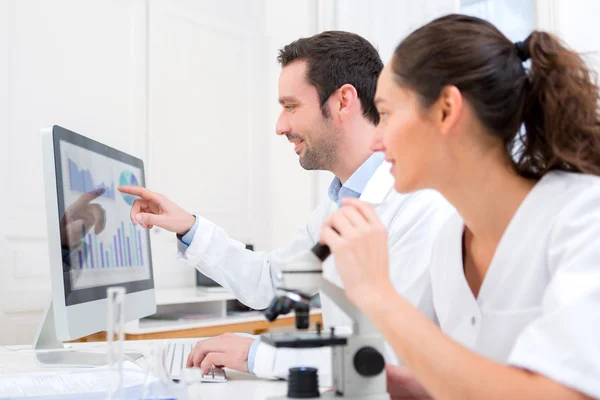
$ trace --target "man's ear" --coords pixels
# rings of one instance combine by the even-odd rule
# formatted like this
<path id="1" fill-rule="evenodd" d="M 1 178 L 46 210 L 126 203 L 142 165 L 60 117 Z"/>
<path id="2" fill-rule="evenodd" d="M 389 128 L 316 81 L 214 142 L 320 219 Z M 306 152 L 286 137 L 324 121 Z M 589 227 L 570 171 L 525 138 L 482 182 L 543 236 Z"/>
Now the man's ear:
<path id="1" fill-rule="evenodd" d="M 336 92 L 336 107 L 332 109 L 337 113 L 338 113 L 341 120 L 347 119 L 357 108 L 360 108 L 360 102 L 356 88 L 350 84 L 343 84 Z"/>
<path id="2" fill-rule="evenodd" d="M 438 126 L 440 132 L 444 135 L 449 134 L 458 123 L 464 108 L 464 99 L 459 89 L 456 86 L 450 85 L 443 88 L 438 99 L 435 104 L 434 111 L 434 121 Z"/>

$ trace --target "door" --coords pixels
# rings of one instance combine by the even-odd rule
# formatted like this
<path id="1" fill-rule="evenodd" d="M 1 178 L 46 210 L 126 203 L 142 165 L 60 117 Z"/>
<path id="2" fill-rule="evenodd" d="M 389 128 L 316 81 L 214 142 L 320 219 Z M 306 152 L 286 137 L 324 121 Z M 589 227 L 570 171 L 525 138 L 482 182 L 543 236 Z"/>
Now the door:
<path id="1" fill-rule="evenodd" d="M 269 62 L 265 32 L 265 1 L 202 1 L 182 0 L 174 1 L 154 0 L 149 3 L 149 153 L 148 184 L 151 189 L 164 194 L 190 212 L 199 214 L 223 227 L 230 236 L 245 243 L 252 243 L 262 250 L 270 243 L 269 230 L 268 186 L 267 171 L 269 163 L 268 138 L 274 130 L 267 125 L 268 104 L 267 81 Z M 184 287 L 195 286 L 195 271 L 176 260 L 176 236 L 154 227 L 151 235 L 156 287 Z"/>

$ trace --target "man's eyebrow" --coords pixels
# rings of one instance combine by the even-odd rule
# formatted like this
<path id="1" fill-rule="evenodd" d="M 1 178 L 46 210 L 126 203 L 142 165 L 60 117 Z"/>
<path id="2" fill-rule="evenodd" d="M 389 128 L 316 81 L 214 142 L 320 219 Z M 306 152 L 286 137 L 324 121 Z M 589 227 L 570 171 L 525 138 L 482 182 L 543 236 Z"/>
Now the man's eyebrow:
<path id="1" fill-rule="evenodd" d="M 292 96 L 284 96 L 278 99 L 280 104 L 289 103 L 297 103 L 298 101 L 298 99 L 296 97 Z"/>
<path id="2" fill-rule="evenodd" d="M 381 103 L 385 103 L 386 101 L 385 99 L 380 97 L 376 97 L 374 101 L 374 104 L 377 105 Z"/>

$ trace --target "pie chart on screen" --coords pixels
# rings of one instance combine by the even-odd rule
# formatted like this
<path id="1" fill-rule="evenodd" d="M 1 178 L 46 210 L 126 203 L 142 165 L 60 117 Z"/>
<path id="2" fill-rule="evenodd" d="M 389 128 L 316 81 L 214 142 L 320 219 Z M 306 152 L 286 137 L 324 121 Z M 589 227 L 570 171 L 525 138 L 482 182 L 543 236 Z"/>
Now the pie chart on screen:
<path id="1" fill-rule="evenodd" d="M 139 182 L 135 175 L 129 171 L 124 171 L 120 174 L 119 181 L 119 186 L 139 186 Z M 133 201 L 138 197 L 126 194 L 122 194 L 124 201 L 130 205 L 133 205 Z"/>

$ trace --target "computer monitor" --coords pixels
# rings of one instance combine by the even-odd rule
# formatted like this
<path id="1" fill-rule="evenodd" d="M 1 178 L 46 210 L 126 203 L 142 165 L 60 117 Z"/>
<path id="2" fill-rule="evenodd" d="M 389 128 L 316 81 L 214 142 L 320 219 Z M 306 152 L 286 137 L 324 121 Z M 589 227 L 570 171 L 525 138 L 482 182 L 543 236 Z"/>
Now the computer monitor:
<path id="1" fill-rule="evenodd" d="M 129 215 L 135 197 L 122 194 L 116 188 L 120 185 L 136 185 L 145 186 L 144 165 L 142 160 L 76 133 L 56 125 L 42 130 L 43 162 L 52 300 L 47 309 L 34 345 L 38 348 L 62 347 L 62 341 L 71 340 L 98 332 L 107 330 L 107 289 L 112 286 L 123 286 L 126 290 L 124 313 L 126 322 L 154 314 L 156 310 L 150 240 L 148 231 L 132 224 Z"/>

